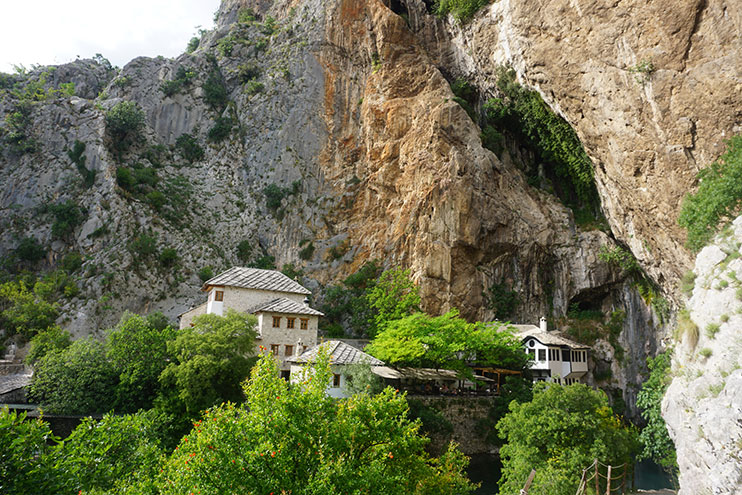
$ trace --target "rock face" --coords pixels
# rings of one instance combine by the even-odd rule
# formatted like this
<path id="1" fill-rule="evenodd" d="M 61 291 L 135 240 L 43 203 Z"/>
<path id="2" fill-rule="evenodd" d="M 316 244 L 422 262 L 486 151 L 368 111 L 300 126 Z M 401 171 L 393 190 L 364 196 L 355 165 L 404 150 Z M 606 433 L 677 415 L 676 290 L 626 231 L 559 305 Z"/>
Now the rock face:
<path id="1" fill-rule="evenodd" d="M 697 342 L 692 330 L 687 330 L 676 345 L 672 367 L 674 378 L 663 400 L 662 409 L 671 436 L 675 442 L 680 472 L 680 495 L 701 494 L 742 494 L 742 358 L 742 343 L 739 330 L 742 326 L 742 303 L 739 296 L 742 291 L 742 260 L 739 255 L 742 241 L 742 216 L 735 221 L 732 229 L 698 254 L 694 271 L 696 275 L 695 286 L 688 304 L 691 319 L 697 327 Z"/>
<path id="2" fill-rule="evenodd" d="M 468 25 L 437 21 L 426 11 L 430 2 L 411 0 L 407 2 L 411 26 L 437 64 L 453 74 L 473 80 L 486 93 L 494 88 L 497 65 L 512 65 L 522 82 L 537 89 L 547 102 L 574 127 L 595 165 L 596 181 L 606 215 L 616 238 L 628 245 L 650 275 L 668 291 L 674 291 L 679 276 L 692 265 L 690 256 L 683 247 L 684 233 L 676 224 L 681 199 L 693 185 L 695 174 L 723 153 L 725 140 L 742 129 L 742 11 L 739 1 L 686 0 L 669 4 L 637 0 L 624 2 L 550 0 L 536 4 L 525 0 L 500 0 L 481 10 Z"/>

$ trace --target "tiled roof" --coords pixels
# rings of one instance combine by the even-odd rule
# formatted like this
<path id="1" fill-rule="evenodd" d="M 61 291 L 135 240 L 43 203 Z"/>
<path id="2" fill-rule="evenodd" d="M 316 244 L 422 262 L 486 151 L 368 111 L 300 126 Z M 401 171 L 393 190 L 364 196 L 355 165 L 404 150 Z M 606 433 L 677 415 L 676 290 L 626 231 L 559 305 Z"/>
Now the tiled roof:
<path id="1" fill-rule="evenodd" d="M 516 329 L 515 335 L 522 340 L 524 340 L 529 337 L 534 338 L 545 345 L 566 346 L 575 349 L 584 349 L 590 347 L 562 336 L 559 332 L 553 331 L 542 332 L 540 328 L 532 325 L 510 325 Z"/>
<path id="2" fill-rule="evenodd" d="M 306 305 L 284 298 L 277 298 L 258 305 L 246 311 L 252 314 L 260 312 L 267 312 L 289 314 L 324 316 L 324 314 Z"/>
<path id="3" fill-rule="evenodd" d="M 27 386 L 30 384 L 32 375 L 30 374 L 15 374 L 13 375 L 6 375 L 0 377 L 0 394 L 4 394 Z"/>
<path id="4" fill-rule="evenodd" d="M 286 361 L 296 363 L 305 363 L 314 360 L 320 347 L 323 346 L 327 348 L 331 358 L 331 364 L 336 365 L 365 364 L 372 366 L 383 366 L 385 363 L 370 355 L 365 353 L 350 345 L 338 340 L 330 340 L 312 348 L 306 351 L 299 356 L 290 357 Z"/>
<path id="5" fill-rule="evenodd" d="M 279 271 L 240 267 L 234 267 L 206 281 L 203 286 L 203 290 L 207 290 L 208 286 L 227 286 L 274 291 L 294 293 L 309 295 L 310 291 Z"/>

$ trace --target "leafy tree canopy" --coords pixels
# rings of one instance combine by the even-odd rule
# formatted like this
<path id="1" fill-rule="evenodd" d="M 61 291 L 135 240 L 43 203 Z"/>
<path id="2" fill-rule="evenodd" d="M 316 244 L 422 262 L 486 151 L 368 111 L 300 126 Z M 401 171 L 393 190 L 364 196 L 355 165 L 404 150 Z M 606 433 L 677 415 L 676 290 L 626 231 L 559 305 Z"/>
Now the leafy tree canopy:
<path id="1" fill-rule="evenodd" d="M 162 474 L 157 481 L 161 493 L 247 493 L 338 494 L 343 493 L 400 494 L 466 494 L 473 488 L 463 474 L 466 458 L 453 447 L 438 459 L 430 458 L 423 448 L 428 441 L 418 434 L 419 423 L 408 420 L 406 399 L 389 388 L 379 395 L 360 394 L 344 401 L 335 401 L 325 395 L 325 388 L 331 377 L 328 355 L 319 356 L 313 372 L 306 374 L 301 385 L 290 387 L 279 378 L 276 363 L 270 355 L 262 355 L 245 387 L 245 405 L 222 404 L 208 411 L 167 461 Z"/>
<path id="2" fill-rule="evenodd" d="M 175 412 L 184 412 L 190 417 L 196 417 L 199 412 L 223 401 L 241 401 L 242 395 L 241 382 L 248 376 L 255 359 L 250 357 L 254 353 L 255 328 L 257 321 L 254 316 L 230 310 L 223 317 L 212 314 L 200 315 L 193 320 L 194 326 L 181 330 L 175 339 L 167 343 L 167 350 L 172 360 L 163 371 L 159 379 L 163 391 L 167 391 L 165 399 L 169 404 L 165 407 Z"/>
<path id="3" fill-rule="evenodd" d="M 637 435 L 634 429 L 624 426 L 619 418 L 613 414 L 605 394 L 580 383 L 568 386 L 540 383 L 534 386 L 532 402 L 523 403 L 511 402 L 510 411 L 497 425 L 500 436 L 507 441 L 500 451 L 503 463 L 500 494 L 517 494 L 533 468 L 537 472 L 530 490 L 534 493 L 545 493 L 557 495 L 573 495 L 577 489 L 582 471 L 596 459 L 606 464 L 619 465 L 632 460 L 638 449 Z"/>
<path id="4" fill-rule="evenodd" d="M 395 365 L 442 368 L 457 370 L 466 375 L 472 375 L 468 363 L 474 362 L 484 365 L 513 369 L 524 369 L 528 362 L 528 357 L 519 341 L 512 333 L 496 324 L 472 324 L 459 317 L 458 311 L 453 310 L 441 316 L 433 317 L 423 313 L 419 313 L 387 322 L 383 329 L 365 350 L 384 362 Z"/>
<path id="5" fill-rule="evenodd" d="M 40 332 L 32 338 L 29 352 L 26 356 L 25 361 L 27 364 L 32 365 L 46 355 L 52 352 L 60 351 L 70 346 L 72 342 L 70 333 L 54 325 Z"/>
<path id="6" fill-rule="evenodd" d="M 39 332 L 52 326 L 59 315 L 56 303 L 49 302 L 47 296 L 51 288 L 48 283 L 40 281 L 35 283 L 31 291 L 24 280 L 3 283 L 0 287 L 0 323 L 12 333 L 19 333 L 29 338 Z"/>
<path id="7" fill-rule="evenodd" d="M 407 316 L 414 312 L 419 311 L 420 299 L 418 287 L 410 278 L 410 270 L 395 269 L 384 271 L 374 285 L 366 289 L 365 297 L 371 310 L 369 321 L 369 336 L 373 337 L 378 331 L 383 329 L 388 322 Z"/>

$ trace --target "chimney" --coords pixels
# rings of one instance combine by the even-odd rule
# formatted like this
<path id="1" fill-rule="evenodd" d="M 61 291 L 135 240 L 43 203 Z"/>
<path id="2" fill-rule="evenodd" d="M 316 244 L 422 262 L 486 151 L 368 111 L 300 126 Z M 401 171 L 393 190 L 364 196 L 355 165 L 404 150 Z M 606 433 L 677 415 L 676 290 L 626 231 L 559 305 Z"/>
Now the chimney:
<path id="1" fill-rule="evenodd" d="M 540 319 L 540 331 L 544 332 L 548 332 L 547 321 L 546 319 L 543 315 Z"/>
<path id="2" fill-rule="evenodd" d="M 296 342 L 296 348 L 295 346 L 294 356 L 297 357 L 301 355 L 302 353 L 303 342 L 300 340 Z"/>

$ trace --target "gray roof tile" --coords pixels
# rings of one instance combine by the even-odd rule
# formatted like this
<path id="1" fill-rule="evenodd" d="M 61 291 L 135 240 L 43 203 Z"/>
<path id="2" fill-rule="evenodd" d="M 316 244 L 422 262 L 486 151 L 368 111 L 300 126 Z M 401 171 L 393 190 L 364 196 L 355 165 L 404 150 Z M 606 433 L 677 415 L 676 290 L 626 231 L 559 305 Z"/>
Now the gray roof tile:
<path id="1" fill-rule="evenodd" d="M 207 290 L 208 286 L 230 286 L 243 288 L 285 292 L 309 295 L 310 291 L 279 271 L 240 267 L 233 267 L 228 270 L 206 281 L 203 286 L 203 290 Z"/>
<path id="2" fill-rule="evenodd" d="M 575 349 L 587 349 L 590 347 L 565 337 L 558 332 L 552 331 L 542 332 L 540 328 L 532 325 L 510 325 L 516 329 L 515 335 L 522 340 L 524 340 L 529 337 L 533 337 L 543 344 L 545 345 L 566 346 Z"/>
<path id="3" fill-rule="evenodd" d="M 324 316 L 324 314 L 299 302 L 292 301 L 286 298 L 277 298 L 264 303 L 263 303 L 251 308 L 247 311 L 248 313 L 267 312 L 289 314 Z"/>
<path id="4" fill-rule="evenodd" d="M 299 363 L 306 363 L 315 359 L 318 351 L 321 346 L 326 346 L 331 357 L 331 364 L 335 365 L 366 364 L 373 366 L 382 366 L 385 364 L 378 359 L 344 342 L 337 340 L 330 340 L 307 350 L 299 356 L 295 356 L 287 359 L 288 362 Z"/>

